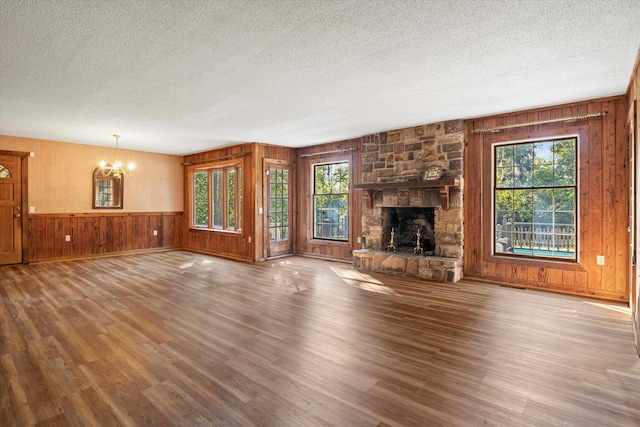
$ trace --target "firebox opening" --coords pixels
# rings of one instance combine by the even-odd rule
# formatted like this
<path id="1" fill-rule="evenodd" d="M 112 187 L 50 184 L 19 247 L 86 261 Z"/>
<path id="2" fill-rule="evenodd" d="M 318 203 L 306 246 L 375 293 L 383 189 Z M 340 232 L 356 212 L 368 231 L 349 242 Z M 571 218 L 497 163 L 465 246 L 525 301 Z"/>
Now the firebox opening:
<path id="1" fill-rule="evenodd" d="M 420 246 L 426 254 L 433 253 L 435 249 L 434 224 L 435 219 L 434 208 L 424 207 L 387 207 L 382 209 L 383 223 L 383 250 L 390 244 L 392 229 L 394 233 L 394 243 L 397 252 L 413 252 L 417 245 L 418 239 L 417 235 L 420 230 Z"/>

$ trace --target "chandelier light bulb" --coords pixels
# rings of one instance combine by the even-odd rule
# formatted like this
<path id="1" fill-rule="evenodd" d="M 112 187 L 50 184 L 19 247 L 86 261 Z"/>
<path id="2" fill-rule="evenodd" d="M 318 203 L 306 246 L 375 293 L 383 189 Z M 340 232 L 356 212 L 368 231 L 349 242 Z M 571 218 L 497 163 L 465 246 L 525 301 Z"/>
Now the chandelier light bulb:
<path id="1" fill-rule="evenodd" d="M 130 176 L 135 168 L 135 163 L 130 163 L 127 165 L 128 171 L 123 168 L 123 164 L 120 160 L 115 160 L 111 166 L 104 161 L 100 161 L 99 165 L 102 170 L 102 175 L 106 177 L 111 176 L 115 178 L 119 178 L 121 176 Z M 116 134 L 113 134 L 116 140 L 116 152 L 115 158 L 118 159 L 118 153 L 119 149 L 118 144 L 120 135 Z"/>

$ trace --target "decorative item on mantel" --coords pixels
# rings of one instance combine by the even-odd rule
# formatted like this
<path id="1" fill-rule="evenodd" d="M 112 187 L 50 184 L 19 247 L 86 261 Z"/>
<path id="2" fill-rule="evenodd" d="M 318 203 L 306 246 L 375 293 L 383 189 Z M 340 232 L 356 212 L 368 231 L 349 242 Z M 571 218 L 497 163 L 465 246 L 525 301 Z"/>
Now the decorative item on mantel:
<path id="1" fill-rule="evenodd" d="M 436 165 L 432 165 L 427 168 L 424 175 L 424 180 L 428 181 L 433 180 L 438 180 L 440 179 L 442 175 L 443 169 L 441 166 Z"/>
<path id="2" fill-rule="evenodd" d="M 129 163 L 127 166 L 128 171 L 124 169 L 123 164 L 118 158 L 119 150 L 119 134 L 112 134 L 115 138 L 116 142 L 115 160 L 112 165 L 106 163 L 104 160 L 100 162 L 101 174 L 106 177 L 111 176 L 117 179 L 122 175 L 126 176 L 130 176 L 133 172 L 135 165 L 134 163 Z"/>

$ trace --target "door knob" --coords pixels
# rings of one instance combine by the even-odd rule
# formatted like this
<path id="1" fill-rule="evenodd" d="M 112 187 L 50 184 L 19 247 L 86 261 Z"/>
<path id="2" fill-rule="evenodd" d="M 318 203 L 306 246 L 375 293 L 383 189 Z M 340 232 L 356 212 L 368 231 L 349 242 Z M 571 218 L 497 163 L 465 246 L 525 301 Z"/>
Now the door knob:
<path id="1" fill-rule="evenodd" d="M 16 219 L 17 218 L 20 218 L 22 216 L 20 215 L 22 214 L 19 213 L 15 214 Z"/>

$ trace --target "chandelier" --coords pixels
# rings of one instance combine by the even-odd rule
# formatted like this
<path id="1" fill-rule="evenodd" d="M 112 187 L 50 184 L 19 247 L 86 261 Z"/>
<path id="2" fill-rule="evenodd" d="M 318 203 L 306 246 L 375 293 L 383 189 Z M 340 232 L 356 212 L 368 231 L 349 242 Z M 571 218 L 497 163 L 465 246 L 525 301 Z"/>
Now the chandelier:
<path id="1" fill-rule="evenodd" d="M 99 166 L 100 166 L 102 175 L 106 177 L 111 176 L 117 179 L 121 176 L 130 176 L 133 172 L 135 165 L 134 163 L 128 163 L 126 171 L 123 164 L 119 159 L 118 161 L 118 142 L 120 135 L 116 134 L 112 134 L 115 138 L 116 142 L 116 151 L 115 160 L 112 165 L 106 163 L 104 160 L 100 162 Z"/>

